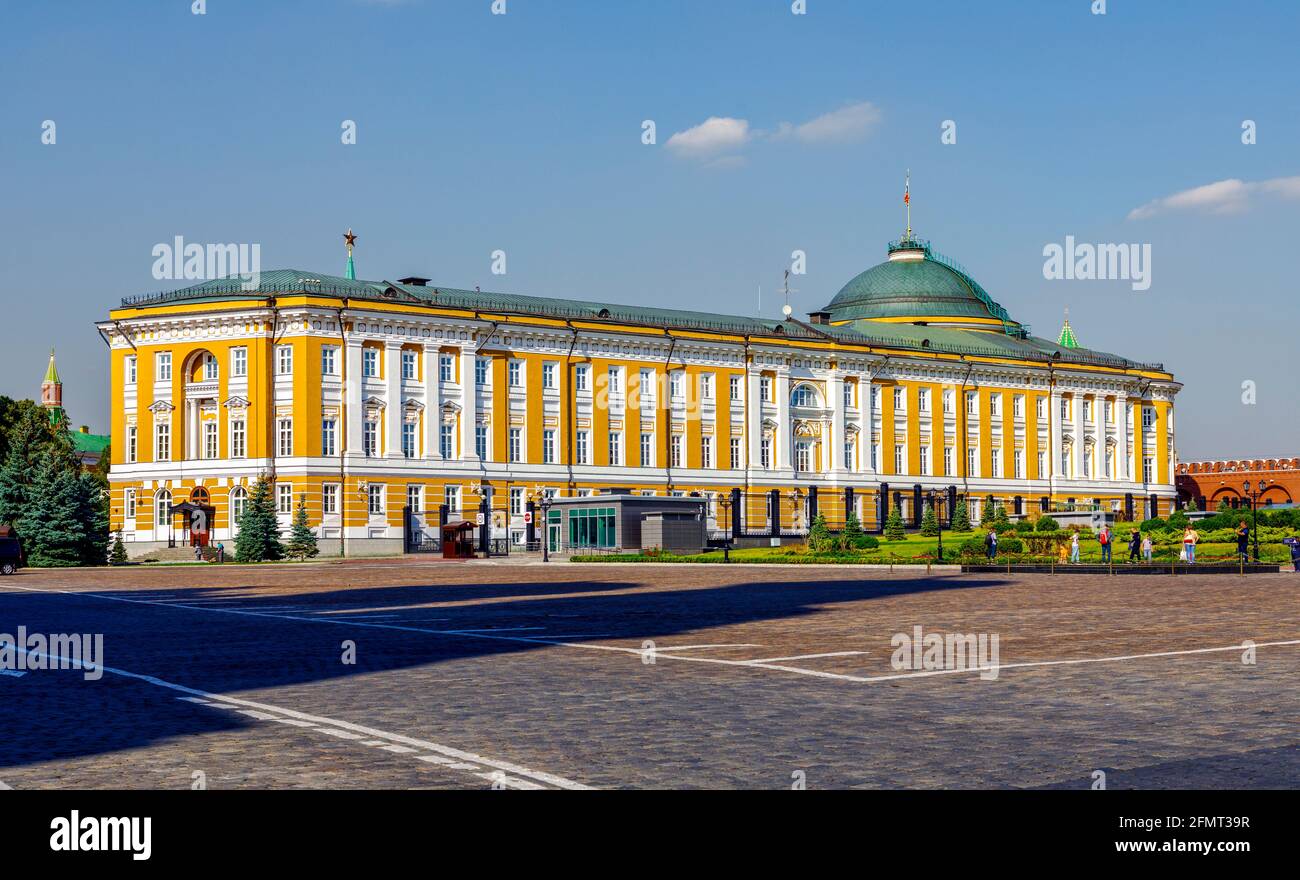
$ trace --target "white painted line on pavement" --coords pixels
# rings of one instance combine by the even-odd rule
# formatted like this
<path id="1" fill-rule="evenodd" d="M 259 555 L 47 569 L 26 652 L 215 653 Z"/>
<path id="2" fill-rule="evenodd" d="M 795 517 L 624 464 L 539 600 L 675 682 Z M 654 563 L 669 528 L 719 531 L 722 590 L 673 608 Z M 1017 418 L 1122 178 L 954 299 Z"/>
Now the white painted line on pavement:
<path id="1" fill-rule="evenodd" d="M 158 677 L 106 666 L 101 667 L 103 672 L 148 683 L 163 688 L 214 701 L 219 708 L 232 703 L 237 711 L 241 708 L 275 713 L 302 721 L 320 725 L 320 731 L 346 739 L 362 739 L 366 736 L 383 738 L 392 743 L 408 745 L 455 759 L 460 763 L 447 765 L 453 769 L 479 769 L 476 764 L 482 764 L 516 776 L 570 790 L 590 790 L 591 787 L 557 775 L 535 770 L 504 760 L 489 758 L 434 742 L 340 720 L 323 717 L 269 704 L 211 693 L 164 680 Z M 35 652 L 19 646 L 26 654 L 42 656 L 53 661 L 64 659 L 44 652 Z M 479 774 L 483 778 L 497 778 L 490 775 Z"/>
<path id="2" fill-rule="evenodd" d="M 784 661 L 791 661 L 857 655 L 864 655 L 870 652 L 866 651 L 844 651 L 811 654 L 783 657 L 765 658 L 743 661 L 745 664 L 755 664 L 772 663 Z"/>
<path id="3" fill-rule="evenodd" d="M 13 790 L 10 786 L 6 784 L 2 781 L 0 781 L 0 790 Z"/>
<path id="4" fill-rule="evenodd" d="M 666 652 L 741 647 L 761 647 L 761 645 L 749 643 L 737 643 L 733 644 L 707 644 L 676 646 L 656 646 L 651 649 L 627 649 L 630 650 L 635 650 L 640 653 L 648 651 L 657 654 Z"/>

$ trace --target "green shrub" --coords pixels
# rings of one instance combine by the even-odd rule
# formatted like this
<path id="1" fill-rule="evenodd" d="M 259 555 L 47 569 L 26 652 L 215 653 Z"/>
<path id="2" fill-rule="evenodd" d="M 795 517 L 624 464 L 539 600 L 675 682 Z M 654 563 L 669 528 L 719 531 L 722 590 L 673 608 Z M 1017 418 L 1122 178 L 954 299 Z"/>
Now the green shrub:
<path id="1" fill-rule="evenodd" d="M 1038 521 L 1036 525 L 1036 530 L 1042 532 L 1054 532 L 1059 530 L 1059 526 L 1056 520 L 1049 516 L 1043 516 Z"/>
<path id="2" fill-rule="evenodd" d="M 885 535 L 887 540 L 892 541 L 898 541 L 905 540 L 906 536 L 905 529 L 902 518 L 900 506 L 896 503 L 893 507 L 886 522 L 885 529 Z"/>
<path id="3" fill-rule="evenodd" d="M 1140 530 L 1145 532 L 1150 531 L 1165 531 L 1169 530 L 1169 525 L 1167 521 L 1158 517 L 1144 520 L 1140 525 Z"/>

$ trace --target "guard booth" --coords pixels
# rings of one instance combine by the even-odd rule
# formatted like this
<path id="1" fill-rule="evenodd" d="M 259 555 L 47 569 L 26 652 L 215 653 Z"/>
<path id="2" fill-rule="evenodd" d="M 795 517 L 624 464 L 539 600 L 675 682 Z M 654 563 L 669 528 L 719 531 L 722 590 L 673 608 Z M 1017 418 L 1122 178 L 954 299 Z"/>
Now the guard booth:
<path id="1" fill-rule="evenodd" d="M 463 520 L 444 524 L 441 529 L 442 554 L 445 559 L 465 559 L 474 558 L 475 554 L 474 543 L 474 531 L 478 526 L 473 522 Z"/>
<path id="2" fill-rule="evenodd" d="M 182 546 L 201 547 L 205 548 L 209 546 L 211 530 L 215 515 L 215 509 L 209 505 L 196 502 L 192 500 L 169 506 L 169 513 L 172 530 L 169 536 L 169 546 L 176 546 L 175 519 L 178 515 L 182 517 L 181 530 Z"/>

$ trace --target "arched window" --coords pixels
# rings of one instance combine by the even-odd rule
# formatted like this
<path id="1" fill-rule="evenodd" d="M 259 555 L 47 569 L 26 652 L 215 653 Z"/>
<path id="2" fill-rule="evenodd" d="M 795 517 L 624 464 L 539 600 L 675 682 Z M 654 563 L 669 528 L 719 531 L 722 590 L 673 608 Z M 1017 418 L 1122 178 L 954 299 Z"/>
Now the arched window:
<path id="1" fill-rule="evenodd" d="M 170 519 L 171 495 L 169 491 L 164 489 L 157 492 L 155 496 L 155 528 L 163 528 L 169 523 Z"/>
<path id="2" fill-rule="evenodd" d="M 818 407 L 818 396 L 816 391 L 812 386 L 805 384 L 801 384 L 795 388 L 792 394 L 791 402 L 792 406 L 799 407 Z"/>
<path id="3" fill-rule="evenodd" d="M 230 508 L 231 526 L 236 528 L 245 510 L 247 500 L 247 491 L 242 487 L 235 487 L 230 494 Z"/>

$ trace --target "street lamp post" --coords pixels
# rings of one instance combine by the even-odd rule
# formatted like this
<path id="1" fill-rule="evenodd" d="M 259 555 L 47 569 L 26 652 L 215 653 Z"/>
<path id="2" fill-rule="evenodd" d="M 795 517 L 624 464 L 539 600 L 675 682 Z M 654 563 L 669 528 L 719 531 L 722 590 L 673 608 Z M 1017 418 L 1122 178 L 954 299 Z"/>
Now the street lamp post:
<path id="1" fill-rule="evenodd" d="M 543 493 L 539 505 L 542 515 L 543 535 L 542 539 L 543 551 L 543 562 L 549 562 L 549 519 L 548 512 L 552 505 L 552 501 L 549 495 Z"/>
<path id="2" fill-rule="evenodd" d="M 942 529 L 942 524 L 937 515 L 937 511 L 935 507 L 935 494 L 934 490 L 929 490 L 927 500 L 938 527 L 937 557 L 939 562 L 943 562 Z"/>
<path id="3" fill-rule="evenodd" d="M 724 552 L 724 562 L 729 562 L 729 551 L 731 547 L 731 527 L 729 515 L 729 510 L 731 505 L 731 501 L 729 497 L 724 495 L 718 498 L 717 502 L 723 511 L 723 518 L 726 531 L 726 535 L 723 546 Z"/>
<path id="4" fill-rule="evenodd" d="M 1243 482 L 1243 490 L 1251 504 L 1252 516 L 1252 530 L 1253 556 L 1256 563 L 1260 561 L 1258 538 L 1258 499 L 1267 487 L 1266 480 L 1260 479 L 1257 491 L 1253 492 L 1250 481 Z"/>

